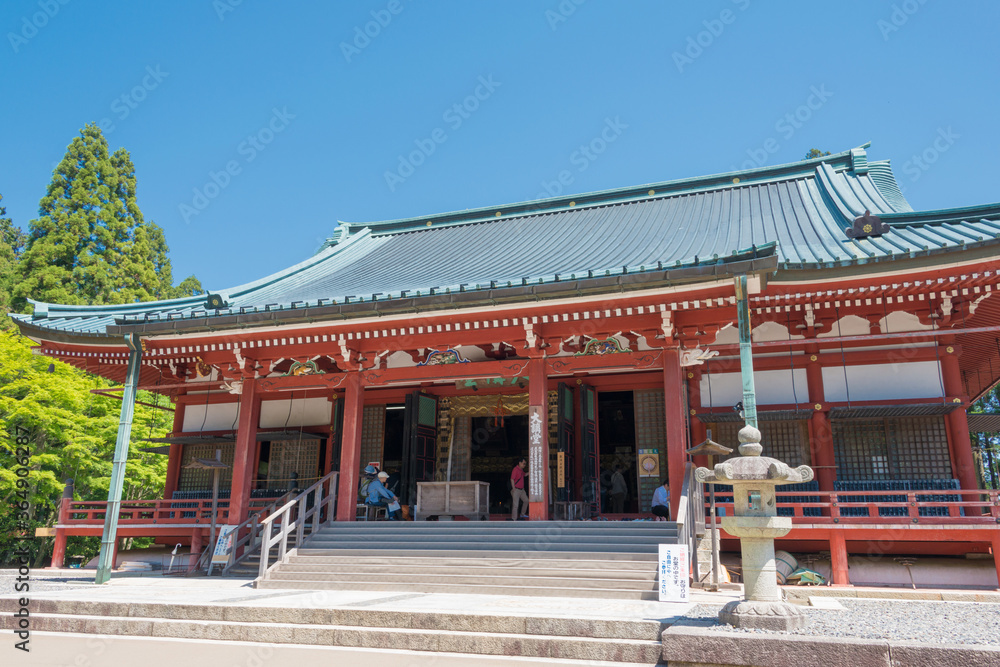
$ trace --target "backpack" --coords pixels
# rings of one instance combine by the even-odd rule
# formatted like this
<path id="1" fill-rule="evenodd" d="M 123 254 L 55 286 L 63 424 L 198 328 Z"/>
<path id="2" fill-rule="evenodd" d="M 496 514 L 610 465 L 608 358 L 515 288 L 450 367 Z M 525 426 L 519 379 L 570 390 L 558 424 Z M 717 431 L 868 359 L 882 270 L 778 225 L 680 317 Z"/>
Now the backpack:
<path id="1" fill-rule="evenodd" d="M 373 478 L 369 477 L 365 477 L 360 483 L 358 497 L 360 502 L 366 501 L 368 497 L 368 488 Z"/>

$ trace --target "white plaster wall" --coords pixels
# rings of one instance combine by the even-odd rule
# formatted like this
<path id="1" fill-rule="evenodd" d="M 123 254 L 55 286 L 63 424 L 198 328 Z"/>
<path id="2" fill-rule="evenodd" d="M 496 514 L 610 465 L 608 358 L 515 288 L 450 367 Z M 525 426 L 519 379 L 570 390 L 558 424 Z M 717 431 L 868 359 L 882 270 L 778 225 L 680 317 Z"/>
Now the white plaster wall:
<path id="1" fill-rule="evenodd" d="M 387 367 L 390 368 L 413 367 L 415 363 L 409 353 L 404 351 L 398 351 L 389 355 L 387 361 Z"/>
<path id="2" fill-rule="evenodd" d="M 714 344 L 716 345 L 739 344 L 739 333 L 737 327 L 730 324 L 720 330 L 717 336 Z"/>
<path id="3" fill-rule="evenodd" d="M 846 366 L 847 379 L 845 385 L 845 373 L 842 367 L 823 367 L 824 392 L 826 400 L 832 402 L 847 400 L 847 388 L 849 387 L 851 401 L 867 401 L 894 400 L 942 397 L 942 391 L 938 363 L 934 361 L 904 363 Z"/>
<path id="4" fill-rule="evenodd" d="M 848 315 L 833 323 L 829 331 L 817 334 L 817 338 L 825 338 L 843 336 L 868 335 L 871 331 L 870 323 L 866 319 L 853 315 Z"/>
<path id="5" fill-rule="evenodd" d="M 183 427 L 183 432 L 187 433 L 205 431 L 233 430 L 238 412 L 238 403 L 232 401 L 231 403 L 201 404 L 188 404 L 184 410 Z"/>
<path id="6" fill-rule="evenodd" d="M 259 428 L 280 428 L 286 425 L 290 427 L 325 425 L 330 424 L 332 406 L 328 399 L 320 397 L 316 398 L 285 400 L 269 400 L 261 402 L 260 419 Z"/>
<path id="7" fill-rule="evenodd" d="M 805 369 L 794 369 L 794 392 L 793 388 L 793 374 L 791 370 L 754 371 L 754 380 L 758 406 L 773 404 L 808 404 L 808 391 Z M 703 407 L 731 407 L 742 400 L 742 379 L 740 373 L 707 374 L 703 372 L 701 379 L 701 399 Z M 711 401 L 709 395 L 709 382 L 711 386 Z"/>
<path id="8" fill-rule="evenodd" d="M 789 340 L 789 328 L 782 324 L 775 322 L 763 322 L 752 330 L 751 335 L 751 341 L 756 342 L 784 340 Z M 790 339 L 800 339 L 804 337 L 801 333 L 796 333 L 793 329 Z M 737 334 L 737 338 L 736 342 L 738 343 L 738 330 L 736 330 Z"/>
<path id="9" fill-rule="evenodd" d="M 921 323 L 916 315 L 902 311 L 895 311 L 880 320 L 880 328 L 882 333 L 896 333 L 914 331 L 930 330 L 934 328 L 933 325 L 926 325 Z"/>

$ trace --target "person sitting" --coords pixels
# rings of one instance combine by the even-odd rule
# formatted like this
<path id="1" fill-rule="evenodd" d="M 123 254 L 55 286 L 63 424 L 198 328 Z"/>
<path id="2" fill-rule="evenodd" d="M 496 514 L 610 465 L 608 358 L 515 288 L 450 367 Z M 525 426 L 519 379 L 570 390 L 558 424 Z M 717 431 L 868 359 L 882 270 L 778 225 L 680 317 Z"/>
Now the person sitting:
<path id="1" fill-rule="evenodd" d="M 367 465 L 363 471 L 363 476 L 359 483 L 358 498 L 358 502 L 364 503 L 367 502 L 368 494 L 368 487 L 375 478 L 378 471 L 373 465 Z"/>
<path id="2" fill-rule="evenodd" d="M 387 490 L 384 485 L 389 476 L 385 471 L 378 473 L 377 477 L 368 485 L 368 496 L 365 502 L 367 506 L 386 507 L 389 520 L 399 520 L 401 516 L 401 511 L 398 501 L 398 497 Z M 390 509 L 390 505 L 394 505 L 394 509 Z"/>
<path id="3" fill-rule="evenodd" d="M 669 521 L 670 513 L 670 498 L 669 481 L 666 477 L 662 482 L 662 486 L 658 486 L 653 493 L 651 511 L 656 517 L 656 521 Z"/>

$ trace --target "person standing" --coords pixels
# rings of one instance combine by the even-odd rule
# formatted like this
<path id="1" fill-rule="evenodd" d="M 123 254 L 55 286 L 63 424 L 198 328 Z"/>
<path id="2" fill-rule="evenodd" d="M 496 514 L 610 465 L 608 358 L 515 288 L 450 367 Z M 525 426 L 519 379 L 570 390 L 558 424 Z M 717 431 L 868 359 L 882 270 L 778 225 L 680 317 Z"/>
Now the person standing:
<path id="1" fill-rule="evenodd" d="M 624 512 L 624 503 L 628 489 L 620 465 L 615 465 L 611 486 L 609 493 L 612 508 L 610 512 L 619 514 Z"/>
<path id="2" fill-rule="evenodd" d="M 528 462 L 522 457 L 512 470 L 510 478 L 512 503 L 511 508 L 511 519 L 516 521 L 519 517 L 524 519 L 529 518 L 525 515 L 519 515 L 519 503 L 523 512 L 527 512 L 528 506 L 528 499 L 525 489 L 525 476 L 524 471 Z"/>
<path id="3" fill-rule="evenodd" d="M 662 483 L 662 485 L 657 487 L 653 494 L 651 508 L 652 513 L 656 516 L 658 521 L 669 521 L 670 515 L 670 498 L 669 481 L 666 477 Z"/>

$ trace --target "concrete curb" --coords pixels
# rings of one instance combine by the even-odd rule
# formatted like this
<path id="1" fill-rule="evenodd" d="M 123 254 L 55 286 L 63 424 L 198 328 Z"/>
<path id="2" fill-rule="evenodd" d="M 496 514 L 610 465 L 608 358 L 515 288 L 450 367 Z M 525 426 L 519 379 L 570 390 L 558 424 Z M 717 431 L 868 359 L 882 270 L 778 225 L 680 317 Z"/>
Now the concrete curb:
<path id="1" fill-rule="evenodd" d="M 803 667 L 809 665 L 821 665 L 825 667 L 939 667 L 943 665 L 961 665 L 965 667 L 1000 667 L 1000 647 L 979 647 L 841 638 L 732 632 L 693 626 L 672 626 L 662 633 L 662 659 L 672 666 L 731 667 Z"/>
<path id="2" fill-rule="evenodd" d="M 977 602 L 1000 603 L 1000 591 L 970 590 L 889 589 L 871 588 L 836 588 L 817 586 L 785 586 L 781 587 L 789 599 L 805 600 L 811 596 L 816 596 L 861 599 L 889 599 L 931 601 Z"/>

